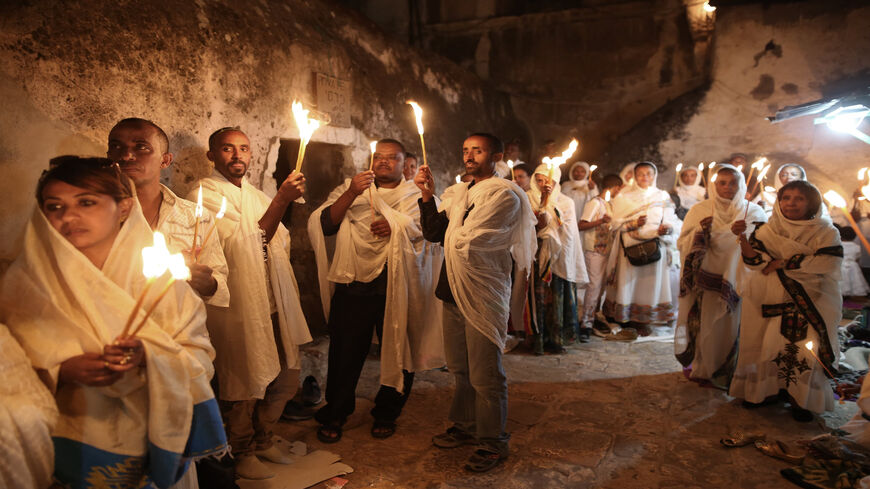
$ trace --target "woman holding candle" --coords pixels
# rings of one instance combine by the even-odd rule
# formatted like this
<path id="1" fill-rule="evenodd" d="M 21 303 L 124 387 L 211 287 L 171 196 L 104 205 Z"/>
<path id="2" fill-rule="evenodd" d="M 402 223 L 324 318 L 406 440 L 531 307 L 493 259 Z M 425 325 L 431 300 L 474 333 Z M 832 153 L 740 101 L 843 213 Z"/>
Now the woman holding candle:
<path id="1" fill-rule="evenodd" d="M 6 323 L 59 403 L 60 416 L 52 435 L 55 446 L 55 478 L 71 487 L 140 487 L 145 480 L 160 488 L 171 487 L 185 473 L 195 481 L 192 471 L 185 471 L 189 459 L 225 450 L 225 438 L 210 384 L 213 350 L 207 336 L 203 303 L 185 282 L 177 282 L 135 338 L 118 337 L 146 280 L 142 273 L 141 248 L 151 244 L 151 232 L 132 193 L 131 184 L 111 159 L 64 157 L 41 177 L 37 190 L 38 209 L 34 212 L 25 234 L 23 252 L 11 266 L 0 286 L 0 302 Z"/>
<path id="2" fill-rule="evenodd" d="M 558 354 L 564 351 L 563 344 L 570 343 L 577 339 L 588 342 L 590 335 L 588 330 L 580 331 L 576 303 L 577 286 L 582 287 L 588 283 L 588 279 L 573 201 L 559 191 L 560 170 L 542 163 L 535 171 L 528 194 L 537 219 L 538 252 L 534 266 L 534 293 L 536 320 L 540 330 L 534 339 L 534 352 L 542 355 L 545 349 Z"/>
<path id="3" fill-rule="evenodd" d="M 569 168 L 569 180 L 561 184 L 561 190 L 564 195 L 572 199 L 575 205 L 575 214 L 578 222 L 587 202 L 599 194 L 594 182 L 591 178 L 591 173 L 589 164 L 583 161 L 577 161 Z"/>
<path id="4" fill-rule="evenodd" d="M 734 222 L 745 221 L 750 232 L 755 229 L 755 222 L 766 222 L 766 215 L 760 207 L 745 200 L 746 186 L 743 174 L 729 164 L 716 166 L 715 181 L 710 187 L 710 198 L 692 207 L 686 215 L 678 242 L 680 253 L 684 258 L 680 283 L 678 316 L 675 334 L 675 356 L 686 369 L 690 379 L 727 389 L 735 365 L 741 303 L 737 290 L 745 271 L 740 262 L 740 249 L 731 231 Z M 748 217 L 743 219 L 748 207 Z"/>
<path id="5" fill-rule="evenodd" d="M 812 412 L 818 413 L 833 409 L 832 391 L 821 365 L 805 347 L 811 340 L 821 362 L 832 372 L 836 367 L 839 352 L 837 330 L 841 315 L 842 299 L 838 282 L 843 254 L 839 234 L 822 210 L 821 196 L 815 186 L 803 181 L 793 181 L 781 186 L 770 222 L 760 226 L 747 238 L 745 221 L 734 223 L 732 230 L 739 238 L 743 261 L 751 271 L 744 282 L 738 362 L 728 394 L 744 399 L 747 407 L 755 406 L 775 396 L 782 390 L 787 391 L 792 408 L 793 417 L 799 421 L 812 421 Z"/>
<path id="6" fill-rule="evenodd" d="M 674 302 L 676 298 L 671 295 L 668 248 L 675 240 L 674 234 L 679 233 L 681 223 L 675 216 L 669 193 L 656 188 L 657 170 L 652 162 L 641 162 L 634 165 L 632 183 L 627 185 L 613 201 L 613 226 L 617 233 L 608 259 L 605 298 L 603 309 L 606 317 L 617 323 L 627 323 L 644 335 L 650 334 L 652 324 L 663 324 L 675 319 Z M 630 261 L 627 249 L 640 244 L 658 248 L 660 258 L 636 265 Z"/>
<path id="7" fill-rule="evenodd" d="M 694 205 L 704 200 L 707 189 L 701 185 L 702 176 L 696 167 L 690 166 L 685 166 L 679 173 L 679 177 L 677 183 L 672 192 L 679 199 L 675 199 L 677 207 L 675 212 L 680 219 L 685 219 L 685 216 Z"/>

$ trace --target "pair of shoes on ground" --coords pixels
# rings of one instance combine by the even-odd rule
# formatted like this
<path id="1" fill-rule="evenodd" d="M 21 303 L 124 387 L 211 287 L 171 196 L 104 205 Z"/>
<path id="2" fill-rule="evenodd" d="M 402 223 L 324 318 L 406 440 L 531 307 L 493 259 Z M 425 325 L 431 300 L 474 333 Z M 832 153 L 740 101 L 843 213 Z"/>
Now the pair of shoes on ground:
<path id="1" fill-rule="evenodd" d="M 259 480 L 268 479 L 277 475 L 270 468 L 263 463 L 261 459 L 266 460 L 273 463 L 285 465 L 291 464 L 294 460 L 290 456 L 290 447 L 280 448 L 278 444 L 273 443 L 271 447 L 261 450 L 255 450 L 253 453 L 240 456 L 236 462 L 235 469 L 236 475 L 244 479 Z"/>
<path id="2" fill-rule="evenodd" d="M 637 339 L 638 333 L 635 329 L 631 328 L 622 328 L 617 331 L 613 331 L 610 335 L 605 336 L 605 341 L 633 341 Z"/>
<path id="3" fill-rule="evenodd" d="M 480 444 L 471 455 L 464 466 L 466 470 L 479 473 L 486 472 L 494 468 L 503 462 L 508 457 L 497 449 L 486 445 Z M 436 435 L 432 438 L 433 445 L 437 447 L 446 449 L 457 448 L 464 445 L 477 445 L 475 437 L 455 427 L 450 427 L 443 433 Z"/>
<path id="4" fill-rule="evenodd" d="M 580 328 L 578 336 L 578 341 L 581 343 L 589 343 L 591 340 L 592 328 L 587 328 L 583 327 L 585 328 Z"/>
<path id="5" fill-rule="evenodd" d="M 319 427 L 316 433 L 317 439 L 323 443 L 330 444 L 336 443 L 341 440 L 343 433 L 341 425 L 335 424 L 324 424 Z M 373 424 L 371 430 L 371 437 L 378 439 L 385 439 L 390 437 L 395 434 L 397 424 L 393 421 L 382 421 L 376 420 Z"/>

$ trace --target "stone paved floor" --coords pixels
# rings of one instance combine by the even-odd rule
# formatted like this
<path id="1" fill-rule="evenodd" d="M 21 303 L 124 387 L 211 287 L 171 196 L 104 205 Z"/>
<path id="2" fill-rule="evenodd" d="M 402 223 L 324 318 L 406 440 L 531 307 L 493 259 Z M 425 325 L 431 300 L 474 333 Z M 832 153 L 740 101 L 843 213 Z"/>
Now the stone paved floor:
<path id="1" fill-rule="evenodd" d="M 370 437 L 371 418 L 368 414 L 377 386 L 377 361 L 369 359 L 358 388 L 357 410 L 347 423 L 342 441 L 326 447 L 315 438 L 316 422 L 282 423 L 278 432 L 290 439 L 302 439 L 313 449 L 324 448 L 341 454 L 344 462 L 355 468 L 345 488 L 618 488 L 622 489 L 679 488 L 722 488 L 761 489 L 794 487 L 778 474 L 787 464 L 764 456 L 753 447 L 725 449 L 717 441 L 732 429 L 761 430 L 771 437 L 791 443 L 843 424 L 856 410 L 854 403 L 838 405 L 836 411 L 805 425 L 795 422 L 781 405 L 749 411 L 717 389 L 702 388 L 684 378 L 672 353 L 673 343 L 607 343 L 595 337 L 592 343 L 570 347 L 566 354 L 537 357 L 516 351 L 505 356 L 510 401 L 508 430 L 512 433 L 510 456 L 504 465 L 485 475 L 472 475 L 462 469 L 471 447 L 443 450 L 431 446 L 430 437 L 446 428 L 452 379 L 447 372 L 433 371 L 419 373 L 395 436 L 385 441 Z"/>

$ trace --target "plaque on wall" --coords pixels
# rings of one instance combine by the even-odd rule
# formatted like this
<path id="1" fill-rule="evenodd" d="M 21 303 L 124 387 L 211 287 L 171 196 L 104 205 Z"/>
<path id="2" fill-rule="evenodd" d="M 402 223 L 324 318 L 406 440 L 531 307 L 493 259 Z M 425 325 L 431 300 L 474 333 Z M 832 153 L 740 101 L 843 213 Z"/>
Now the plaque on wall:
<path id="1" fill-rule="evenodd" d="M 350 81 L 343 80 L 320 73 L 315 73 L 316 85 L 317 107 L 318 111 L 327 113 L 330 117 L 330 125 L 338 127 L 351 127 L 351 122 L 350 111 L 352 86 Z"/>

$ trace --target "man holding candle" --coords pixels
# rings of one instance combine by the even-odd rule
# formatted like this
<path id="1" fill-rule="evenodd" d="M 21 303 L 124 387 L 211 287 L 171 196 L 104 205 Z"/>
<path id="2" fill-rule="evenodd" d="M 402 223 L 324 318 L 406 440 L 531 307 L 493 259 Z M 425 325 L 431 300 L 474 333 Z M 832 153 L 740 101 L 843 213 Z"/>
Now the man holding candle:
<path id="1" fill-rule="evenodd" d="M 404 149 L 401 143 L 392 139 L 382 139 L 376 143 L 373 159 L 373 169 L 361 172 L 334 189 L 323 205 L 310 215 L 308 230 L 317 261 L 323 305 L 330 337 L 326 391 L 327 404 L 318 411 L 316 418 L 322 425 L 316 434 L 323 443 L 335 443 L 342 437 L 342 426 L 355 408 L 355 389 L 368 352 L 373 333 L 377 333 L 381 346 L 381 384 L 371 414 L 375 418 L 371 433 L 374 438 L 387 438 L 395 432 L 396 421 L 410 393 L 415 371 L 443 366 L 442 341 L 440 327 L 441 307 L 429 299 L 433 294 L 443 253 L 439 245 L 424 242 L 419 222 L 420 216 L 417 201 L 421 192 L 412 182 L 403 179 Z M 335 252 L 329 257 L 325 241 L 327 236 L 335 236 Z"/>
<path id="2" fill-rule="evenodd" d="M 256 456 L 278 463 L 291 463 L 289 456 L 272 443 L 272 430 L 287 402 L 297 390 L 300 361 L 298 346 L 311 340 L 301 308 L 294 275 L 289 260 L 289 233 L 280 221 L 290 203 L 303 195 L 305 178 L 301 173 L 292 172 L 281 185 L 273 200 L 251 185 L 245 177 L 251 158 L 251 143 L 241 129 L 229 127 L 218 130 L 209 137 L 208 158 L 215 164 L 214 173 L 201 181 L 204 206 L 216 213 L 224 196 L 227 203 L 226 216 L 217 222 L 217 237 L 223 248 L 229 268 L 227 280 L 231 298 L 229 308 L 209 310 L 208 328 L 217 353 L 215 364 L 219 386 L 219 393 L 228 436 L 236 462 L 236 474 L 247 479 L 265 479 L 275 475 Z"/>
<path id="3" fill-rule="evenodd" d="M 422 192 L 419 203 L 424 238 L 429 241 L 444 244 L 445 260 L 435 292 L 436 297 L 442 300 L 444 345 L 448 369 L 455 375 L 455 390 L 449 418 L 453 425 L 446 432 L 433 437 L 433 445 L 442 448 L 453 448 L 470 444 L 478 445 L 465 466 L 470 471 L 483 472 L 492 469 L 507 457 L 509 436 L 505 431 L 507 411 L 507 384 L 501 361 L 507 333 L 508 310 L 511 294 L 511 278 L 512 258 L 518 269 L 527 274 L 531 268 L 536 245 L 535 230 L 536 219 L 525 192 L 508 180 L 493 177 L 495 162 L 501 158 L 503 148 L 500 140 L 491 134 L 477 133 L 465 139 L 462 150 L 466 173 L 474 178 L 472 182 L 452 185 L 443 193 L 440 211 L 434 196 L 435 183 L 428 166 L 419 170 L 414 182 Z"/>
<path id="4" fill-rule="evenodd" d="M 160 182 L 160 171 L 172 164 L 173 154 L 168 151 L 168 139 L 164 131 L 153 122 L 138 117 L 120 120 L 110 131 L 108 139 L 107 157 L 119 163 L 122 170 L 135 184 L 137 197 L 147 221 L 153 230 L 163 233 L 171 252 L 190 251 L 195 223 L 199 219 L 201 229 L 209 228 L 215 224 L 210 212 L 203 210 L 202 217 L 197 218 L 194 203 L 180 198 Z M 212 241 L 198 251 L 198 260 L 194 261 L 192 255 L 188 260 L 191 276 L 188 282 L 208 306 L 227 307 L 230 302 L 226 281 L 227 269 L 226 260 L 218 242 Z"/>

